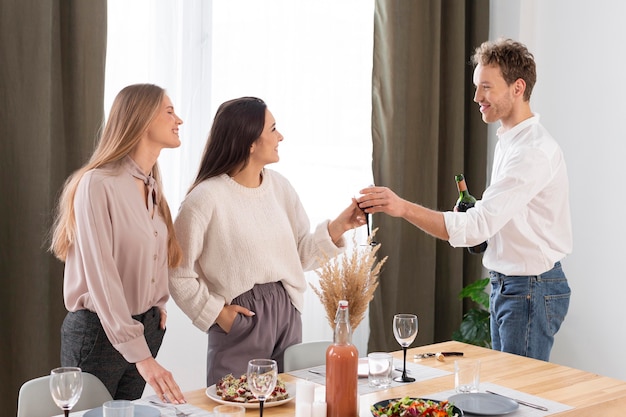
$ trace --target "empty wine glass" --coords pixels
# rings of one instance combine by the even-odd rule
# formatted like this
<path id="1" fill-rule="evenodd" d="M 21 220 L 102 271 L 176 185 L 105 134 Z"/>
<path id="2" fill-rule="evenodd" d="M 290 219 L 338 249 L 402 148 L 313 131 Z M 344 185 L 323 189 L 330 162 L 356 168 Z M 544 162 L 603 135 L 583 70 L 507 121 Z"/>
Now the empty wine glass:
<path id="1" fill-rule="evenodd" d="M 372 226 L 372 222 L 371 213 L 365 213 L 366 218 L 367 234 L 368 239 L 367 240 L 369 245 L 372 246 L 377 246 L 378 244 L 379 243 L 373 240 Z"/>
<path id="2" fill-rule="evenodd" d="M 265 400 L 273 393 L 277 380 L 278 369 L 276 361 L 269 359 L 253 359 L 248 362 L 247 373 L 247 380 L 249 389 L 259 401 L 259 408 L 260 412 L 259 416 L 263 417 L 263 407 Z"/>
<path id="3" fill-rule="evenodd" d="M 52 370 L 50 380 L 50 391 L 53 399 L 57 405 L 63 410 L 65 417 L 69 416 L 69 412 L 78 401 L 82 392 L 83 385 L 81 369 L 77 367 L 60 367 Z"/>
<path id="4" fill-rule="evenodd" d="M 394 381 L 399 382 L 414 382 L 415 379 L 407 376 L 406 363 L 407 348 L 416 338 L 418 331 L 418 319 L 416 315 L 412 314 L 395 314 L 393 321 L 393 329 L 394 335 L 397 341 L 401 346 L 403 350 L 403 354 L 404 358 L 403 363 L 403 371 L 401 376 L 394 378 Z"/>
<path id="5" fill-rule="evenodd" d="M 360 210 L 362 210 L 365 217 L 366 222 L 367 236 L 367 244 L 365 245 L 360 245 L 363 246 L 377 246 L 378 244 L 379 243 L 373 240 L 372 225 L 372 215 L 371 213 L 367 213 L 362 209 Z M 364 195 L 360 193 L 359 191 L 355 197 L 357 199 L 362 196 Z M 371 184 L 367 186 L 369 187 L 373 187 L 375 185 Z"/>

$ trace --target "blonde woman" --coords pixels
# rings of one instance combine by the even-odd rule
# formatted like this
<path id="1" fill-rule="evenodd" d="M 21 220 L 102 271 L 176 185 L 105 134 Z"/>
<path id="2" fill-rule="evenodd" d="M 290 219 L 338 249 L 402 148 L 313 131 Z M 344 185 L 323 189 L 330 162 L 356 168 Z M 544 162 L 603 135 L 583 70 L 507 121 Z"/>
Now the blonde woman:
<path id="1" fill-rule="evenodd" d="M 168 282 L 168 267 L 176 267 L 183 257 L 175 235 L 169 207 L 161 191 L 161 180 L 157 160 L 162 148 L 175 148 L 180 145 L 179 130 L 182 120 L 176 115 L 170 99 L 162 88 L 148 83 L 127 86 L 117 95 L 97 146 L 89 161 L 68 178 L 61 196 L 52 233 L 51 251 L 65 263 L 64 284 L 64 301 L 68 312 L 61 329 L 61 365 L 77 366 L 101 379 L 115 399 L 140 399 L 147 381 L 163 402 L 184 403 L 184 398 L 171 373 L 154 360 L 164 337 L 166 317 L 165 304 L 169 297 Z"/>

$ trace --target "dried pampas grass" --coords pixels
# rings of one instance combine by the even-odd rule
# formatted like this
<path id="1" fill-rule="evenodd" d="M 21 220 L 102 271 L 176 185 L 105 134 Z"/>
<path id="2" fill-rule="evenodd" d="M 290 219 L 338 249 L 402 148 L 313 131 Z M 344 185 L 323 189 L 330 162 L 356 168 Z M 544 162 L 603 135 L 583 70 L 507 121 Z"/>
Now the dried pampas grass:
<path id="1" fill-rule="evenodd" d="M 348 300 L 350 324 L 353 331 L 363 319 L 371 300 L 378 285 L 378 277 L 382 267 L 386 261 L 387 257 L 377 262 L 376 254 L 380 248 L 381 244 L 364 246 L 356 245 L 356 231 L 352 239 L 354 246 L 351 252 L 346 252 L 332 259 L 325 257 L 319 263 L 323 266 L 315 271 L 319 277 L 319 290 L 313 284 L 309 284 L 325 308 L 327 319 L 331 327 L 335 328 L 335 317 L 338 305 L 340 300 Z M 377 230 L 376 228 L 368 239 L 368 243 L 372 242 Z"/>

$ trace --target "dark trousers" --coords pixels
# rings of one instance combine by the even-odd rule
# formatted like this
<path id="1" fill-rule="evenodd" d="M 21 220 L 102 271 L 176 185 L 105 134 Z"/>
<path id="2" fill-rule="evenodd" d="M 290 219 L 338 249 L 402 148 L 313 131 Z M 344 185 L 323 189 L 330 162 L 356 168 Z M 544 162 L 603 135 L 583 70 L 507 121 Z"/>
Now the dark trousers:
<path id="1" fill-rule="evenodd" d="M 90 373 L 98 377 L 105 385 L 114 399 L 122 399 L 133 400 L 141 398 L 146 383 L 139 373 L 134 363 L 127 362 L 124 358 L 112 345 L 107 337 L 96 313 L 84 310 L 69 312 L 64 320 L 61 330 L 61 366 L 79 366 L 82 371 Z M 153 357 L 156 357 L 165 333 L 159 326 L 160 318 L 160 311 L 157 307 L 153 307 L 145 313 L 132 317 L 144 325 L 144 334 Z"/>
<path id="2" fill-rule="evenodd" d="M 226 333 L 219 325 L 215 324 L 211 326 L 208 332 L 207 373 L 207 386 L 213 385 L 222 377 L 230 373 L 237 377 L 247 373 L 247 362 L 252 359 L 273 359 L 277 361 L 279 373 L 283 371 L 283 362 L 284 352 L 287 347 L 302 341 L 302 329 L 301 314 L 293 305 L 281 282 L 256 285 L 250 290 L 233 299 L 232 304 L 240 305 L 247 308 L 256 313 L 252 318 L 239 314 L 235 319 L 230 332 Z"/>

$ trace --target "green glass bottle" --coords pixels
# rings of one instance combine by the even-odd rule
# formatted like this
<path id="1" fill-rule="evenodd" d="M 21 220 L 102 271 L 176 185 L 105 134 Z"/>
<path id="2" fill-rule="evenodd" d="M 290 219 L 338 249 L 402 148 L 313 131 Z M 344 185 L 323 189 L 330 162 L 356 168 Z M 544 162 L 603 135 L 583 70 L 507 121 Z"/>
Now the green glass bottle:
<path id="1" fill-rule="evenodd" d="M 473 208 L 477 200 L 468 191 L 464 176 L 463 174 L 459 174 L 455 176 L 456 183 L 459 193 L 459 197 L 456 203 L 456 209 L 460 212 L 464 212 L 471 208 Z M 487 242 L 485 241 L 478 245 L 471 247 L 467 247 L 468 251 L 472 254 L 478 254 L 482 253 L 486 250 L 487 246 Z"/>

